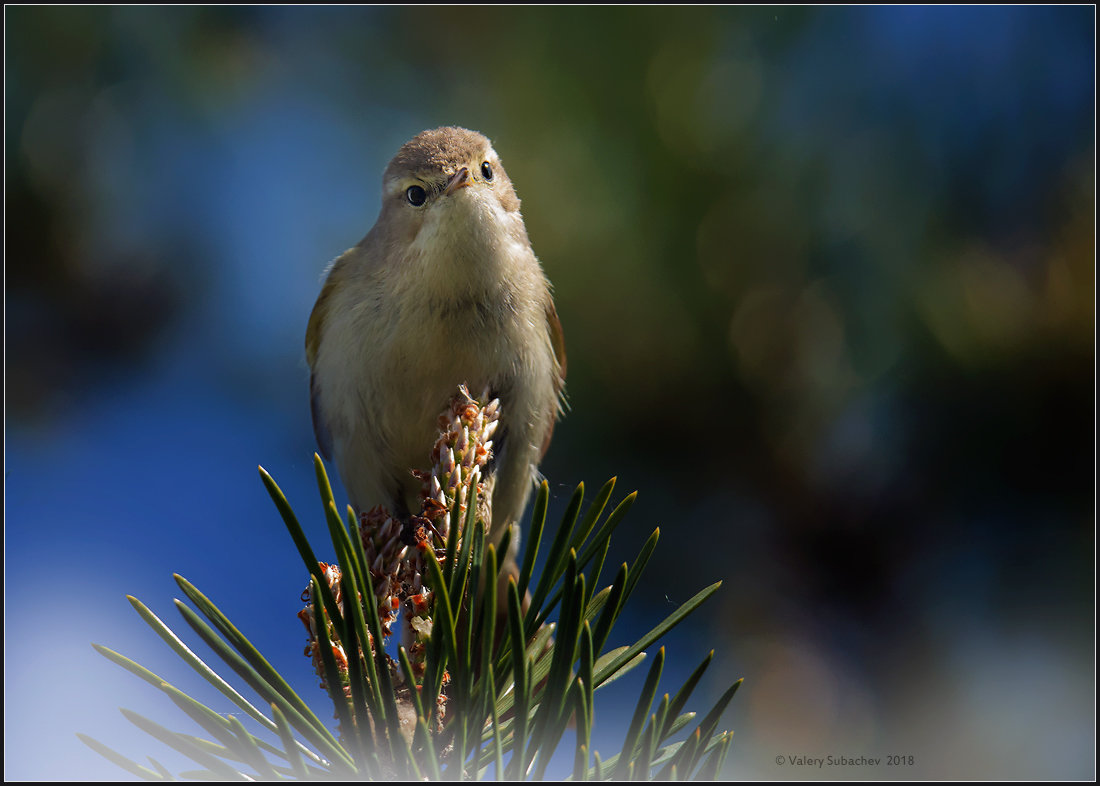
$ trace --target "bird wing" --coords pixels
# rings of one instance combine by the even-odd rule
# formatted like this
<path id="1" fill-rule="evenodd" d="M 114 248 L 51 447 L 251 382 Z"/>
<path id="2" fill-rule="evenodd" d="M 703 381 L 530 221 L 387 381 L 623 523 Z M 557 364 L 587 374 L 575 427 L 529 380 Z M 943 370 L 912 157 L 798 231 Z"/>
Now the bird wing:
<path id="1" fill-rule="evenodd" d="M 316 440 L 323 457 L 331 461 L 333 453 L 333 438 L 322 409 L 320 383 L 317 376 L 316 369 L 322 334 L 331 296 L 335 288 L 344 255 L 337 259 L 330 269 L 320 294 L 311 313 L 306 334 L 306 358 L 311 370 L 310 383 L 311 415 Z"/>
<path id="2" fill-rule="evenodd" d="M 327 425 L 321 409 L 320 390 L 315 373 L 311 373 L 310 380 L 311 415 L 316 440 L 322 456 L 331 462 L 333 453 L 332 435 Z"/>
<path id="3" fill-rule="evenodd" d="M 567 361 L 562 327 L 553 301 L 549 300 L 546 307 L 546 317 L 551 343 L 558 365 L 558 374 L 554 382 L 557 395 L 553 409 L 549 416 L 550 424 L 540 450 L 540 460 L 545 454 L 549 446 L 557 417 L 564 407 L 564 386 L 567 368 Z"/>
<path id="4" fill-rule="evenodd" d="M 550 332 L 551 344 L 559 365 L 559 378 L 556 382 L 557 391 L 560 395 L 564 387 L 567 368 L 567 361 L 562 327 L 554 304 L 551 299 L 546 306 L 546 316 Z"/>

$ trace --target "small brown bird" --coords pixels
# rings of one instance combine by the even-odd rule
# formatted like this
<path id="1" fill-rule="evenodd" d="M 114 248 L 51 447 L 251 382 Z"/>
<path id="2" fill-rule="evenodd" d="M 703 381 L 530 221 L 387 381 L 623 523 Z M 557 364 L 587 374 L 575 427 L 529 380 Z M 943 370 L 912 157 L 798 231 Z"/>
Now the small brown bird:
<path id="1" fill-rule="evenodd" d="M 335 461 L 351 503 L 360 513 L 380 504 L 402 518 L 419 509 L 419 482 L 409 470 L 428 470 L 429 454 L 438 434 L 435 420 L 462 383 L 475 395 L 486 389 L 500 400 L 501 421 L 493 440 L 493 457 L 487 469 L 493 480 L 491 537 L 495 540 L 523 513 L 561 408 L 566 365 L 562 334 L 548 282 L 530 245 L 515 190 L 487 137 L 453 126 L 422 132 L 404 145 L 384 170 L 381 215 L 364 239 L 333 262 L 310 318 L 306 337 L 314 430 L 323 456 Z"/>

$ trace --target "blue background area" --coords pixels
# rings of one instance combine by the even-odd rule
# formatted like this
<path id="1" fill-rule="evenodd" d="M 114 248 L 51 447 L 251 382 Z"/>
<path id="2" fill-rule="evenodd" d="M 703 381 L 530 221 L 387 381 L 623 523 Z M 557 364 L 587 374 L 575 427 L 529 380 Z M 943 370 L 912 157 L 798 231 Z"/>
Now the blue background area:
<path id="1" fill-rule="evenodd" d="M 184 574 L 235 620 L 303 696 L 321 705 L 296 613 L 307 576 L 255 470 L 260 463 L 276 477 L 323 553 L 324 529 L 314 483 L 303 332 L 327 262 L 363 237 L 377 215 L 380 172 L 399 145 L 423 128 L 458 123 L 489 134 L 516 184 L 534 247 L 554 285 L 569 352 L 571 408 L 543 465 L 559 515 L 576 483 L 620 478 L 613 501 L 641 490 L 608 564 L 631 559 L 656 524 L 663 539 L 621 637 L 641 634 L 703 586 L 722 578 L 723 590 L 669 639 L 665 689 L 671 692 L 712 646 L 716 664 L 692 706 L 702 712 L 732 679 L 747 678 L 722 723 L 737 732 L 726 775 L 735 778 L 1085 778 L 1094 777 L 1094 10 L 1086 7 L 618 9 L 6 8 L 5 778 L 108 780 L 126 776 L 75 739 L 86 732 L 139 761 L 150 753 L 176 771 L 191 767 L 122 719 L 118 704 L 195 734 L 166 698 L 94 653 L 88 642 L 107 644 L 227 713 L 233 709 L 179 663 L 125 603 L 134 594 L 183 635 L 172 572 Z M 642 675 L 631 675 L 597 701 L 596 748 L 616 752 Z M 776 765 L 779 755 L 916 756 L 912 768 L 817 768 Z"/>

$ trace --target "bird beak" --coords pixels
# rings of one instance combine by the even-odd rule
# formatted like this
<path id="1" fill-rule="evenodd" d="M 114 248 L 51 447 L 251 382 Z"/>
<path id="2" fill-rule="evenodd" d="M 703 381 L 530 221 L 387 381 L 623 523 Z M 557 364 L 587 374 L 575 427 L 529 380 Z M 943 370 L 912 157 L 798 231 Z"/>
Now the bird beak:
<path id="1" fill-rule="evenodd" d="M 449 196 L 460 189 L 471 185 L 471 180 L 469 175 L 469 171 L 467 167 L 462 167 L 459 171 L 452 176 L 445 187 L 444 194 Z"/>

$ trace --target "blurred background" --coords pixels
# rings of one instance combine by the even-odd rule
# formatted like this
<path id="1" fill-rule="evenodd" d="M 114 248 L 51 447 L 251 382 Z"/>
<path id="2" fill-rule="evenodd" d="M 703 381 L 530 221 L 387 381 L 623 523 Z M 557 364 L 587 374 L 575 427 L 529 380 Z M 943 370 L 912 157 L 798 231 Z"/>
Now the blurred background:
<path id="1" fill-rule="evenodd" d="M 307 576 L 255 470 L 261 463 L 281 484 L 323 552 L 324 527 L 314 485 L 304 330 L 327 263 L 366 234 L 378 213 L 381 170 L 401 144 L 422 129 L 456 123 L 488 134 L 517 186 L 532 243 L 554 285 L 568 350 L 570 410 L 542 467 L 553 488 L 551 515 L 560 515 L 574 485 L 619 477 L 613 500 L 640 491 L 608 561 L 632 560 L 655 525 L 663 534 L 621 644 L 718 578 L 723 589 L 669 639 L 664 691 L 672 692 L 712 646 L 717 658 L 691 707 L 702 712 L 734 678 L 746 678 L 721 724 L 736 731 L 727 778 L 1092 778 L 1095 774 L 1095 11 L 1092 7 L 926 8 L 5 8 L 5 778 L 113 780 L 126 775 L 75 739 L 86 732 L 139 761 L 151 754 L 177 772 L 192 766 L 121 718 L 120 704 L 176 729 L 198 733 L 164 696 L 94 653 L 92 640 L 123 652 L 216 708 L 230 711 L 134 614 L 123 596 L 133 593 L 184 635 L 171 574 L 179 571 L 213 598 L 309 700 L 321 704 L 296 612 Z M 618 751 L 642 673 L 597 697 L 597 749 Z M 881 766 L 815 768 L 792 765 L 791 756 L 880 757 Z M 888 755 L 913 756 L 913 765 L 885 767 Z"/>

